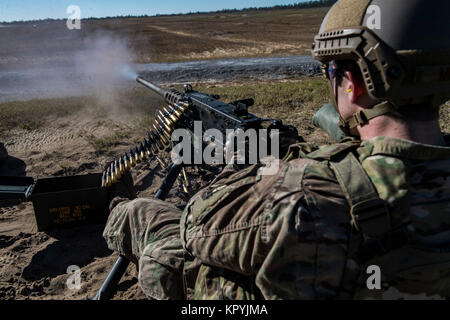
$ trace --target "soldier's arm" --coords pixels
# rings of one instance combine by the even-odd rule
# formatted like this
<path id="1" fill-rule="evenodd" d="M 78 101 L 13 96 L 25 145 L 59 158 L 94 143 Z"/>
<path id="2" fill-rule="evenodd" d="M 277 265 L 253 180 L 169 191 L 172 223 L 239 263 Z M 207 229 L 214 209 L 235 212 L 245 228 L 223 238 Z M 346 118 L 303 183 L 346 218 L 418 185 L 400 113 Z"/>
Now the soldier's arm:
<path id="1" fill-rule="evenodd" d="M 262 176 L 257 167 L 250 167 L 217 181 L 197 195 L 188 205 L 181 220 L 181 230 L 183 245 L 187 251 L 207 265 L 219 268 L 231 270 L 254 278 L 258 287 L 265 298 L 272 299 L 292 299 L 315 298 L 318 290 L 322 288 L 334 288 L 338 286 L 344 263 L 348 217 L 339 207 L 345 208 L 345 198 L 340 194 L 339 187 L 333 183 L 333 178 L 324 166 L 324 172 L 315 172 L 311 168 L 311 160 L 299 159 L 288 162 L 281 162 L 279 170 L 274 175 Z"/>

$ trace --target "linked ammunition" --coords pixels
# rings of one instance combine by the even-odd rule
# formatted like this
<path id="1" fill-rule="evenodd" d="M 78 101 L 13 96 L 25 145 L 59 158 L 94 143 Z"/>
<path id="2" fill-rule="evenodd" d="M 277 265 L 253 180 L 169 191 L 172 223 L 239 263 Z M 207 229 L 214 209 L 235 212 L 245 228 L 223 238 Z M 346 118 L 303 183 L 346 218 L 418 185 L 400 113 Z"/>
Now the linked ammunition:
<path id="1" fill-rule="evenodd" d="M 155 142 L 156 146 L 161 150 L 164 150 L 164 146 L 160 141 L 160 139 L 158 135 L 156 134 L 151 130 L 150 129 L 149 133 L 152 137 Z"/>
<path id="2" fill-rule="evenodd" d="M 159 138 L 160 138 L 164 145 L 168 145 L 169 143 L 170 137 L 169 140 L 167 138 L 164 133 L 164 131 L 163 131 L 154 124 L 153 125 L 154 130 L 158 133 Z"/>
<path id="3" fill-rule="evenodd" d="M 114 167 L 114 163 L 112 162 L 110 166 L 111 177 L 111 181 L 112 183 L 116 183 L 118 179 L 117 180 L 117 175 L 115 173 Z"/>
<path id="4" fill-rule="evenodd" d="M 129 152 L 130 156 L 130 165 L 131 167 L 135 167 L 136 165 L 135 155 L 132 149 L 131 148 Z"/>
<path id="5" fill-rule="evenodd" d="M 148 158 L 150 158 L 152 155 L 152 148 L 149 142 L 145 137 L 144 140 L 144 146 L 147 157 Z"/>
<path id="6" fill-rule="evenodd" d="M 175 126 L 175 123 L 171 120 L 168 118 L 167 114 L 161 110 L 159 110 L 159 115 L 171 129 L 172 128 Z"/>
<path id="7" fill-rule="evenodd" d="M 124 156 L 124 167 L 127 171 L 131 169 L 130 156 L 129 158 L 128 153 L 125 153 Z"/>
<path id="8" fill-rule="evenodd" d="M 108 187 L 112 185 L 111 174 L 110 167 L 108 166 L 106 178 L 106 187 Z"/>
<path id="9" fill-rule="evenodd" d="M 148 136 L 148 141 L 152 151 L 154 155 L 158 154 L 159 152 L 159 150 L 156 144 L 156 142 L 154 138 L 153 137 L 149 131 Z"/>
<path id="10" fill-rule="evenodd" d="M 101 186 L 102 188 L 106 187 L 106 171 L 104 171 L 102 177 L 102 182 Z"/>
<path id="11" fill-rule="evenodd" d="M 179 118 L 175 116 L 173 112 L 170 112 L 165 106 L 163 109 L 164 113 L 165 111 L 166 117 L 168 117 L 175 123 L 177 123 L 179 119 Z"/>
<path id="12" fill-rule="evenodd" d="M 160 150 L 165 150 L 166 146 L 170 145 L 171 137 L 173 131 L 182 117 L 184 112 L 189 108 L 189 103 L 183 102 L 178 102 L 175 100 L 170 102 L 167 106 L 159 110 L 155 115 L 155 120 L 147 136 L 139 145 L 132 149 L 127 154 L 126 152 L 116 160 L 111 163 L 107 170 L 103 173 L 102 180 L 102 186 L 105 187 L 109 186 L 116 182 L 124 173 L 134 167 L 139 163 L 153 156 L 158 154 Z M 168 166 L 157 156 L 158 161 L 165 170 Z M 185 183 L 187 188 L 189 184 Z"/>
<path id="13" fill-rule="evenodd" d="M 122 175 L 125 171 L 124 162 L 124 158 L 122 155 L 119 159 L 119 171 L 121 174 Z"/>
<path id="14" fill-rule="evenodd" d="M 119 168 L 119 164 L 117 160 L 115 160 L 114 163 L 114 172 L 116 176 L 117 179 L 120 179 L 121 175 L 120 169 Z"/>
<path id="15" fill-rule="evenodd" d="M 143 144 L 141 141 L 139 149 L 140 155 L 140 157 L 142 161 L 146 159 L 145 149 Z"/>
<path id="16" fill-rule="evenodd" d="M 142 158 L 140 156 L 140 152 L 137 146 L 136 146 L 134 151 L 134 155 L 136 163 L 137 164 L 142 162 Z"/>
<path id="17" fill-rule="evenodd" d="M 156 119 L 159 125 L 161 126 L 170 134 L 172 133 L 174 129 L 173 126 L 169 125 L 159 114 L 157 116 L 156 114 Z"/>
<path id="18" fill-rule="evenodd" d="M 181 118 L 182 114 L 182 113 L 178 111 L 178 107 L 175 107 L 171 105 L 168 105 L 167 107 L 169 111 L 170 111 L 174 114 L 179 118 Z"/>

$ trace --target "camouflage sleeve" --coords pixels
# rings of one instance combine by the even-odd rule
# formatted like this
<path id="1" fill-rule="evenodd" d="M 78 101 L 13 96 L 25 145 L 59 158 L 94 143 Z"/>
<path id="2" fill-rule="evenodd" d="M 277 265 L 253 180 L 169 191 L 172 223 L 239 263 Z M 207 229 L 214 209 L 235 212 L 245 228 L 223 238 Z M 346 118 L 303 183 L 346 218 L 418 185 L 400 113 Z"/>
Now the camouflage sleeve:
<path id="1" fill-rule="evenodd" d="M 116 251 L 130 259 L 139 266 L 139 282 L 145 294 L 152 299 L 184 299 L 182 274 L 183 266 L 183 250 L 180 238 L 179 226 L 181 211 L 171 204 L 159 200 L 139 198 L 132 201 L 124 201 L 118 204 L 112 211 L 108 219 L 103 235 L 110 249 Z"/>
<path id="2" fill-rule="evenodd" d="M 312 280 L 314 272 L 313 267 L 316 253 L 307 245 L 301 246 L 299 242 L 308 243 L 309 239 L 314 233 L 313 225 L 309 223 L 308 212 L 304 200 L 304 195 L 301 184 L 303 172 L 309 160 L 298 160 L 288 163 L 280 161 L 280 167 L 276 174 L 263 176 L 258 166 L 253 166 L 217 180 L 210 186 L 203 190 L 190 201 L 182 217 L 181 229 L 183 245 L 187 251 L 207 265 L 229 270 L 255 278 L 256 283 L 265 299 L 289 298 L 290 299 L 303 298 L 309 294 L 308 290 L 299 290 L 298 283 L 294 278 L 298 267 L 303 269 L 302 276 L 307 282 Z"/>
<path id="3" fill-rule="evenodd" d="M 233 174 L 225 175 L 200 192 L 190 201 L 183 214 L 181 221 L 181 233 L 183 245 L 190 254 L 200 260 L 203 264 L 245 275 L 253 279 L 264 299 L 311 299 L 333 297 L 341 283 L 346 260 L 349 223 L 348 207 L 344 196 L 332 172 L 326 164 L 307 159 L 296 159 L 288 162 L 280 160 L 278 169 L 274 175 L 262 175 L 262 168 L 253 166 Z"/>

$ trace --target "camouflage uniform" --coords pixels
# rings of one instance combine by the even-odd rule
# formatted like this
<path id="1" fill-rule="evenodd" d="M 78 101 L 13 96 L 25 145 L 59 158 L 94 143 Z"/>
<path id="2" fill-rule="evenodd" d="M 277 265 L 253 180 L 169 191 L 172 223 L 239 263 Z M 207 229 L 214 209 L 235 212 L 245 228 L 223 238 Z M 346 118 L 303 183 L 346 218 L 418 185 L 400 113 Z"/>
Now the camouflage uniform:
<path id="1" fill-rule="evenodd" d="M 304 143 L 291 146 L 289 156 L 282 162 L 276 175 L 263 176 L 257 165 L 241 170 L 228 166 L 212 183 L 192 198 L 183 213 L 167 203 L 144 199 L 122 202 L 112 212 L 104 234 L 110 248 L 128 256 L 139 263 L 141 284 L 145 293 L 151 298 L 162 299 L 252 299 L 407 298 L 450 298 L 450 179 L 450 148 L 425 145 L 395 138 L 379 137 L 361 143 L 352 141 L 316 148 Z M 407 233 L 408 242 L 395 242 L 395 233 L 389 233 L 389 240 L 375 242 L 384 244 L 385 252 L 380 252 L 380 246 L 367 246 L 371 241 L 351 223 L 349 196 L 340 184 L 332 162 L 354 152 L 380 197 L 386 201 L 390 215 L 390 228 Z M 382 273 L 383 290 L 367 290 L 365 268 L 370 265 L 379 265 Z M 349 167 L 349 181 L 360 181 L 359 172 Z"/>

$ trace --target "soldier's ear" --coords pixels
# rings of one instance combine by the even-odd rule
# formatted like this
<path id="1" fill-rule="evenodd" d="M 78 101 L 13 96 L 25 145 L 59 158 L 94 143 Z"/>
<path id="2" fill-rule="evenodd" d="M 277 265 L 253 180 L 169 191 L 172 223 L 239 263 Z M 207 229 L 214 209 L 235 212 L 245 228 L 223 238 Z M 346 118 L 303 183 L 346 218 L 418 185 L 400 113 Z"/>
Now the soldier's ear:
<path id="1" fill-rule="evenodd" d="M 361 78 L 350 71 L 346 71 L 345 76 L 348 80 L 346 90 L 349 96 L 349 100 L 353 103 L 355 103 L 364 93 L 364 84 Z"/>

